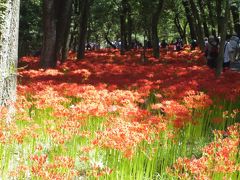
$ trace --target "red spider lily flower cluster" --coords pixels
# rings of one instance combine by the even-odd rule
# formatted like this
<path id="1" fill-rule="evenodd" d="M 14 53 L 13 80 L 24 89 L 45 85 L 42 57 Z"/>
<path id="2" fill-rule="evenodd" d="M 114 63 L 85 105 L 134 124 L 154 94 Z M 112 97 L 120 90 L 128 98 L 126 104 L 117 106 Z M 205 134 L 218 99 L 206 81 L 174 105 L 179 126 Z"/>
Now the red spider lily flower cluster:
<path id="1" fill-rule="evenodd" d="M 202 109 L 208 107 L 212 104 L 212 101 L 210 97 L 206 94 L 202 92 L 191 91 L 187 91 L 189 92 L 186 92 L 186 96 L 184 96 L 183 100 L 185 104 L 188 108 L 195 109 Z"/>
<path id="2" fill-rule="evenodd" d="M 20 165 L 14 170 L 10 172 L 11 177 L 19 177 L 19 179 L 22 174 L 26 174 L 26 172 L 31 172 L 32 176 L 30 177 L 35 177 L 44 179 L 48 180 L 55 179 L 71 179 L 78 176 L 78 172 L 74 169 L 74 161 L 72 158 L 68 157 L 61 156 L 55 157 L 54 158 L 53 162 L 50 163 L 48 160 L 50 158 L 45 154 L 41 154 L 43 155 L 32 155 L 30 158 L 32 165 L 31 167 L 24 165 Z"/>
<path id="3" fill-rule="evenodd" d="M 132 122 L 127 122 L 123 120 L 114 120 L 114 123 L 111 123 L 111 127 L 107 128 L 105 131 L 97 132 L 97 137 L 93 142 L 94 145 L 97 145 L 101 147 L 115 149 L 119 150 L 123 152 L 125 156 L 129 158 L 133 156 L 134 151 L 139 143 L 143 141 L 148 141 L 146 142 L 151 143 L 152 139 L 151 134 L 153 134 L 153 131 L 148 124 L 143 124 L 136 122 L 130 123 Z"/>
<path id="4" fill-rule="evenodd" d="M 10 127 L 0 124 L 0 144 L 13 143 L 21 145 L 27 142 L 29 138 L 36 140 L 38 144 L 34 148 L 37 152 L 29 158 L 30 164 L 19 163 L 18 167 L 12 171 L 12 176 L 18 176 L 23 173 L 30 174 L 29 178 L 38 177 L 45 179 L 73 179 L 87 173 L 76 168 L 76 159 L 88 163 L 92 160 L 89 153 L 98 147 L 119 150 L 128 158 L 132 158 L 140 144 L 144 142 L 151 144 L 160 132 L 166 131 L 169 123 L 180 129 L 187 123 L 193 122 L 192 111 L 204 109 L 212 105 L 212 98 L 221 97 L 234 101 L 240 94 L 240 74 L 227 70 L 220 79 L 216 79 L 213 71 L 204 64 L 204 55 L 197 50 L 191 52 L 186 48 L 183 52 L 162 51 L 160 60 L 150 57 L 151 52 L 147 51 L 148 62 L 142 64 L 140 51 L 127 52 L 125 56 L 121 56 L 118 50 L 101 50 L 97 52 L 87 52 L 85 60 L 77 61 L 75 52 L 70 52 L 68 60 L 54 69 L 43 70 L 39 68 L 39 58 L 23 57 L 19 64 L 24 67 L 19 69 L 18 99 L 16 106 L 17 112 L 16 119 L 21 126 L 13 123 Z M 190 160 L 183 158 L 178 160 L 178 166 L 184 165 L 188 167 L 187 171 L 197 172 L 193 177 L 199 177 L 198 171 L 207 171 L 211 163 L 218 161 L 225 166 L 216 166 L 213 172 L 221 170 L 225 172 L 236 169 L 232 158 L 235 152 L 236 138 L 233 137 L 234 127 L 230 128 L 228 138 L 218 138 L 219 142 L 205 147 L 203 158 Z M 78 149 L 82 154 L 77 158 L 59 154 L 51 157 L 42 152 L 50 150 L 40 144 L 42 133 L 52 146 L 63 147 L 67 152 L 70 147 L 64 146 L 75 138 L 85 138 L 93 144 Z M 112 173 L 112 167 L 102 166 L 96 163 L 90 166 L 89 175 L 97 177 Z M 108 121 L 101 124 L 102 129 L 94 133 L 84 129 L 88 124 L 92 117 L 103 117 Z M 240 111 L 236 110 L 231 113 L 225 111 L 222 118 L 236 118 Z M 0 119 L 4 119 L 7 112 L 6 108 L 0 108 Z M 35 122 L 34 118 L 39 118 L 45 110 L 49 113 L 39 122 Z M 167 131 L 168 138 L 174 138 L 175 134 Z M 148 96 L 154 91 L 154 101 Z M 215 148 L 214 162 L 211 152 Z M 231 169 L 224 168 L 227 163 Z M 195 111 L 193 117 L 197 117 L 197 111 Z M 206 178 L 209 174 L 203 174 Z M 147 107 L 142 109 L 141 105 Z M 187 175 L 182 173 L 181 177 Z"/>
<path id="5" fill-rule="evenodd" d="M 212 179 L 214 174 L 224 174 L 227 176 L 228 173 L 232 173 L 240 171 L 240 165 L 237 161 L 237 157 L 239 152 L 240 136 L 240 124 L 236 122 L 236 124 L 229 127 L 227 132 L 218 131 L 214 131 L 215 141 L 203 148 L 203 153 L 202 157 L 198 159 L 194 158 L 190 159 L 186 158 L 179 158 L 175 164 L 173 165 L 173 169 L 169 169 L 169 174 L 177 177 L 181 179 Z"/>

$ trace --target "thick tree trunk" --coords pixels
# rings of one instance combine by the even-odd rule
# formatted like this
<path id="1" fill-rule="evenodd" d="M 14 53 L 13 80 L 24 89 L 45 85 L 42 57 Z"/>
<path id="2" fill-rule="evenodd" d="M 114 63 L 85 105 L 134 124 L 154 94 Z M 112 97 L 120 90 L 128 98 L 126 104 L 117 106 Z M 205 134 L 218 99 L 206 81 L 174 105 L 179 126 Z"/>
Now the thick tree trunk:
<path id="1" fill-rule="evenodd" d="M 213 11 L 212 13 L 213 8 L 211 4 L 211 1 L 207 0 L 209 1 L 206 1 L 206 3 L 208 10 L 208 18 L 210 22 L 211 26 L 211 30 L 212 32 L 217 30 L 214 29 L 216 29 L 215 26 L 215 24 L 213 19 L 214 15 L 213 17 Z"/>
<path id="2" fill-rule="evenodd" d="M 132 19 L 130 14 L 129 14 L 127 19 L 128 21 L 127 22 L 128 30 L 127 34 L 128 48 L 127 47 L 128 50 L 132 49 Z"/>
<path id="3" fill-rule="evenodd" d="M 159 43 L 158 30 L 157 25 L 158 27 L 158 18 L 154 17 L 153 16 L 152 25 L 152 43 L 153 51 L 153 55 L 155 58 L 159 58 L 160 56 L 159 47 Z"/>
<path id="4" fill-rule="evenodd" d="M 121 38 L 120 36 L 121 41 L 121 45 L 120 52 L 121 55 L 124 55 L 126 50 L 126 26 L 125 19 L 125 15 L 120 15 L 120 34 Z"/>
<path id="5" fill-rule="evenodd" d="M 85 45 L 87 33 L 87 27 L 88 19 L 90 8 L 90 4 L 89 0 L 83 0 L 82 5 L 81 3 L 82 8 L 80 14 L 81 12 L 80 21 L 80 27 L 79 40 L 79 44 L 77 58 L 80 60 L 84 58 L 85 56 Z"/>
<path id="6" fill-rule="evenodd" d="M 198 2 L 200 13 L 202 17 L 202 22 L 203 24 L 205 37 L 209 37 L 209 29 L 207 23 L 207 19 L 206 14 L 204 10 L 204 1 L 202 0 L 198 0 Z"/>
<path id="7" fill-rule="evenodd" d="M 73 51 L 77 52 L 78 48 L 77 45 L 78 47 L 79 34 L 78 30 L 80 26 L 79 23 L 80 23 L 78 14 L 80 14 L 80 7 L 82 7 L 82 6 L 78 4 L 80 3 L 79 0 L 73 0 L 72 9 L 73 10 L 72 17 L 72 25 L 70 33 L 70 40 L 69 45 L 70 43 L 70 47 Z"/>
<path id="8" fill-rule="evenodd" d="M 57 63 L 56 48 L 56 32 L 55 7 L 55 0 L 44 0 L 43 3 L 43 19 L 44 29 L 43 42 L 41 54 L 41 60 L 40 60 L 42 68 L 53 68 L 55 67 Z"/>
<path id="9" fill-rule="evenodd" d="M 17 73 L 18 51 L 18 40 L 19 14 L 20 0 L 8 0 L 5 2 L 0 2 L 5 4 L 5 8 L 2 12 L 1 17 L 4 17 L 0 21 L 0 108 L 5 105 L 8 109 L 8 113 L 6 121 L 9 124 L 15 112 L 14 104 L 16 100 L 16 77 Z"/>
<path id="10" fill-rule="evenodd" d="M 64 58 L 63 57 L 63 48 L 66 48 L 66 44 L 69 36 L 70 23 L 71 17 L 72 4 L 73 0 L 59 0 L 58 4 L 59 4 L 57 12 L 57 22 L 56 41 L 56 49 L 58 57 L 61 59 L 61 63 L 62 62 L 66 59 Z"/>
<path id="11" fill-rule="evenodd" d="M 121 47 L 120 51 L 121 55 L 124 55 L 128 45 L 127 42 L 127 22 L 126 24 L 127 14 L 129 9 L 129 5 L 127 1 L 128 0 L 123 0 L 121 1 L 120 22 L 120 35 L 121 43 Z"/>
<path id="12" fill-rule="evenodd" d="M 221 19 L 222 15 L 221 17 L 222 5 L 222 1 L 224 0 L 216 0 L 216 8 L 217 20 L 218 34 L 219 36 L 222 31 L 221 27 L 222 29 L 222 17 Z"/>
<path id="13" fill-rule="evenodd" d="M 228 17 L 230 9 L 229 5 L 228 0 L 226 0 L 225 3 L 225 11 L 224 15 L 219 17 L 219 21 L 220 19 L 222 23 L 220 29 L 221 29 L 220 36 L 221 34 L 221 39 L 219 51 L 220 52 L 218 57 L 217 61 L 216 76 L 218 77 L 220 76 L 223 69 L 224 55 L 224 51 L 225 39 L 227 31 L 227 27 L 226 25 L 228 21 Z"/>
<path id="14" fill-rule="evenodd" d="M 189 0 L 182 0 L 183 5 L 185 10 L 187 20 L 189 25 L 190 31 L 191 40 L 192 39 L 197 39 L 196 35 L 196 31 L 193 18 L 191 11 L 190 5 L 188 1 Z"/>
<path id="15" fill-rule="evenodd" d="M 62 47 L 61 58 L 61 63 L 64 63 L 68 57 L 69 48 L 70 40 L 70 23 L 69 23 L 68 27 L 65 33 L 64 39 Z M 68 21 L 70 22 L 70 20 Z"/>
<path id="16" fill-rule="evenodd" d="M 193 0 L 189 0 L 192 12 L 194 19 L 194 24 L 196 25 L 197 39 L 197 43 L 198 43 L 201 50 L 203 51 L 204 49 L 205 44 L 204 41 L 204 37 L 202 29 L 202 22 L 200 17 L 199 14 L 198 10 L 194 1 Z"/>
<path id="17" fill-rule="evenodd" d="M 159 0 L 158 5 L 155 11 L 152 15 L 152 25 L 151 23 L 152 29 L 152 41 L 153 51 L 153 55 L 155 58 L 159 58 L 160 57 L 159 46 L 158 28 L 158 23 L 160 14 L 162 10 L 164 2 L 164 0 Z"/>

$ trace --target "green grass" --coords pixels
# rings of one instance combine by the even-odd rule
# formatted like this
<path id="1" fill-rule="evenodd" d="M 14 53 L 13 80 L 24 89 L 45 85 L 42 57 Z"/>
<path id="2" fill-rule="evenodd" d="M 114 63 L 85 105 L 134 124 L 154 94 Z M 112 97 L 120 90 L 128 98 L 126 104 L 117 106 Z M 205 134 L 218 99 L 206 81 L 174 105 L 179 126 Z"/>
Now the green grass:
<path id="1" fill-rule="evenodd" d="M 229 117 L 224 122 L 217 124 L 212 123 L 211 119 L 222 116 L 223 111 L 227 110 L 230 112 L 239 106 L 239 102 L 234 103 L 224 101 L 220 102 L 222 109 L 219 109 L 219 105 L 215 105 L 203 110 L 194 111 L 192 115 L 198 125 L 188 124 L 183 128 L 176 130 L 169 125 L 168 130 L 155 135 L 154 141 L 150 144 L 144 141 L 135 148 L 135 152 L 131 158 L 126 158 L 122 151 L 107 148 L 95 147 L 87 152 L 81 151 L 82 147 L 91 146 L 92 141 L 96 137 L 95 132 L 105 130 L 108 117 L 104 117 L 88 116 L 85 124 L 80 127 L 78 131 L 91 133 L 88 137 L 84 137 L 77 135 L 72 136 L 70 140 L 66 140 L 65 144 L 58 144 L 54 142 L 48 133 L 48 126 L 45 120 L 49 120 L 53 122 L 52 126 L 57 126 L 59 122 L 65 121 L 60 119 L 55 118 L 52 114 L 54 110 L 52 108 L 38 109 L 34 104 L 27 110 L 28 116 L 32 118 L 31 123 L 22 119 L 18 119 L 16 123 L 18 130 L 30 127 L 35 124 L 40 125 L 36 132 L 39 137 L 33 138 L 27 134 L 22 143 L 19 143 L 15 140 L 5 144 L 0 142 L 0 155 L 1 159 L 0 172 L 1 179 L 8 179 L 10 170 L 11 171 L 21 163 L 30 166 L 34 163 L 30 160 L 30 156 L 34 154 L 44 154 L 48 155 L 48 162 L 54 162 L 54 157 L 59 156 L 67 156 L 75 159 L 75 168 L 80 174 L 79 176 L 89 179 L 95 179 L 91 167 L 94 162 L 100 165 L 95 174 L 100 173 L 104 168 L 108 167 L 113 171 L 109 174 L 100 176 L 99 179 L 119 180 L 166 179 L 178 179 L 170 176 L 167 172 L 167 168 L 172 166 L 176 161 L 178 157 L 185 157 L 189 158 L 194 157 L 199 158 L 203 155 L 201 149 L 215 139 L 211 131 L 217 129 L 222 130 L 236 122 L 239 122 L 239 114 L 234 118 Z M 230 179 L 237 179 L 239 176 L 239 172 L 228 174 L 213 174 L 212 178 L 217 180 L 226 177 Z M 70 97 L 71 102 L 65 106 L 67 108 L 81 101 L 81 99 Z M 43 147 L 43 151 L 36 152 L 36 148 L 40 143 Z M 86 162 L 79 160 L 80 156 L 85 156 L 90 159 Z M 150 97 L 149 104 L 157 101 L 152 94 Z M 56 172 L 63 173 L 69 170 L 59 168 Z M 174 138 L 168 138 L 168 132 L 174 133 Z M 20 176 L 24 179 L 28 176 L 24 173 Z M 239 164 L 239 152 L 236 158 Z M 194 115 L 201 113 L 200 118 Z M 149 108 L 145 104 L 143 108 Z M 63 134 L 67 132 L 60 130 Z M 29 101 L 33 101 L 30 97 Z M 118 117 L 118 114 L 113 115 Z"/>

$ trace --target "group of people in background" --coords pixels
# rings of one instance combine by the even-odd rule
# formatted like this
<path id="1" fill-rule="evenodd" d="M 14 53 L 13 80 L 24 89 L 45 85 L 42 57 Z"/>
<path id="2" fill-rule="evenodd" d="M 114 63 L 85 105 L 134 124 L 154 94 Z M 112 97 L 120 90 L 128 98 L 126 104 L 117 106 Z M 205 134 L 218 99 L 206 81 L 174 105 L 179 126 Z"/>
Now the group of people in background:
<path id="1" fill-rule="evenodd" d="M 173 40 L 170 45 L 174 46 L 173 47 L 174 52 L 175 51 L 179 51 L 182 50 L 184 45 L 182 39 L 181 38 L 177 38 L 175 42 Z M 159 45 L 161 49 L 168 49 L 169 44 L 167 43 L 165 39 L 163 39 L 160 43 Z"/>
<path id="2" fill-rule="evenodd" d="M 233 62 L 240 61 L 240 38 L 236 35 L 227 35 L 225 41 L 224 48 L 223 52 L 224 56 L 223 68 L 229 68 L 232 61 Z M 220 37 L 219 37 L 211 35 L 207 38 L 207 37 L 204 38 L 205 48 L 205 54 L 207 61 L 207 65 L 211 68 L 216 68 L 217 64 L 217 60 L 219 56 L 220 52 L 220 41 L 221 41 Z M 179 38 L 175 40 L 177 41 L 171 43 L 173 46 L 173 50 L 175 51 L 179 51 L 183 49 L 183 41 Z M 192 39 L 190 43 L 191 49 L 191 50 L 195 50 L 198 45 L 196 40 Z M 168 47 L 168 43 L 164 40 L 162 40 L 160 44 L 160 48 L 166 48 Z"/>
<path id="3" fill-rule="evenodd" d="M 224 56 L 223 67 L 225 68 L 229 68 L 231 63 L 231 62 L 235 62 L 239 57 L 238 56 L 240 49 L 240 39 L 238 36 L 234 35 L 230 36 L 231 35 L 227 35 L 225 40 L 223 52 Z M 205 54 L 207 61 L 207 65 L 211 68 L 216 68 L 217 64 L 217 60 L 220 53 L 220 38 L 212 35 L 207 38 L 209 39 L 205 38 Z"/>
<path id="4" fill-rule="evenodd" d="M 229 68 L 231 63 L 232 62 L 236 62 L 237 58 L 240 62 L 240 38 L 236 35 L 227 35 L 225 41 L 223 53 L 224 54 L 224 58 L 223 67 L 225 68 Z M 207 37 L 204 38 L 205 48 L 205 54 L 207 61 L 207 65 L 211 68 L 216 68 L 217 64 L 217 62 L 220 52 L 220 41 L 221 41 L 220 37 L 214 36 L 215 35 L 210 35 L 207 39 Z M 183 41 L 181 38 L 177 38 L 174 42 L 173 40 L 169 45 L 168 43 L 165 39 L 161 40 L 159 44 L 160 48 L 168 50 L 170 45 L 172 47 L 174 51 L 180 51 L 183 49 L 184 43 L 183 45 Z M 131 43 L 132 48 L 137 49 L 145 47 L 146 48 L 152 48 L 151 42 L 146 40 L 145 42 L 144 40 L 144 45 L 143 45 L 138 41 L 136 40 Z M 89 43 L 85 46 L 87 50 L 95 50 L 100 49 L 100 45 L 96 43 Z M 191 50 L 195 50 L 198 45 L 196 40 L 192 39 L 190 43 Z M 117 47 L 115 48 L 120 48 L 121 44 L 121 42 L 116 41 L 112 43 Z"/>

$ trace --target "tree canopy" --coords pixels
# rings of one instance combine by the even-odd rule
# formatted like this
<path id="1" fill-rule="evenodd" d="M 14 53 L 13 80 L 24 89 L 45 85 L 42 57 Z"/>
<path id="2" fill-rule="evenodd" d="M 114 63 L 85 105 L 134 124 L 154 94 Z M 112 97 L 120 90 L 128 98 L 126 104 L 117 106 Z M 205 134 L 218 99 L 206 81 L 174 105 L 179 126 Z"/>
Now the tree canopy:
<path id="1" fill-rule="evenodd" d="M 221 26 L 225 11 L 226 9 L 224 3 L 228 3 L 230 7 L 226 30 L 228 34 L 240 34 L 239 27 L 240 26 L 239 19 L 239 1 L 235 0 L 230 1 L 226 0 L 207 1 L 199 0 L 180 0 L 172 1 L 154 0 L 150 1 L 146 0 L 91 0 L 77 1 L 79 0 L 53 1 L 51 12 L 55 11 L 54 15 L 47 15 L 47 7 L 42 7 L 44 4 L 49 5 L 50 1 L 30 0 L 21 0 L 21 7 L 20 30 L 20 55 L 27 54 L 34 50 L 40 49 L 44 49 L 44 40 L 50 40 L 45 38 L 43 34 L 56 31 L 56 41 L 58 48 L 51 48 L 57 51 L 63 48 L 63 52 L 55 52 L 51 54 L 64 54 L 65 50 L 69 48 L 78 51 L 78 59 L 84 58 L 84 46 L 88 43 L 99 43 L 102 47 L 109 46 L 114 47 L 116 41 L 122 42 L 122 53 L 132 48 L 133 41 L 139 41 L 143 43 L 144 36 L 146 36 L 146 41 L 149 41 L 153 47 L 158 46 L 159 38 L 168 40 L 169 42 L 178 38 L 182 38 L 184 42 L 191 42 L 191 39 L 196 39 L 202 50 L 204 45 L 204 37 L 211 35 L 221 36 Z M 52 16 L 52 25 L 60 22 L 61 26 L 57 25 L 54 30 L 48 26 L 44 26 L 44 19 L 46 20 Z M 57 56 L 49 58 L 54 62 Z M 158 56 L 156 49 L 154 55 Z M 51 33 L 48 35 L 53 37 Z"/>

